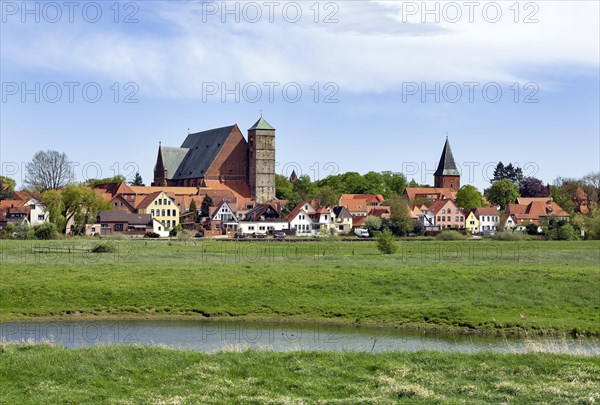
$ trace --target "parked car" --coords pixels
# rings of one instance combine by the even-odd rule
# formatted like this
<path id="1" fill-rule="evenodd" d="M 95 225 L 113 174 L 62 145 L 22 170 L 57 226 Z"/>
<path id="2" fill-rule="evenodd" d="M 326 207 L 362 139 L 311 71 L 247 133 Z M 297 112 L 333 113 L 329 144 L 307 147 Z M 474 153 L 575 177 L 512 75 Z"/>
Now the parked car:
<path id="1" fill-rule="evenodd" d="M 204 232 L 200 231 L 196 232 L 195 236 L 196 238 L 200 238 L 204 237 Z"/>
<path id="2" fill-rule="evenodd" d="M 282 239 L 286 237 L 287 236 L 285 232 L 284 232 L 278 231 L 280 232 L 274 232 L 273 234 L 273 238 L 280 239 Z"/>
<path id="3" fill-rule="evenodd" d="M 234 237 L 237 239 L 243 239 L 248 238 L 248 235 L 244 233 L 238 232 L 239 233 L 235 233 Z"/>
<path id="4" fill-rule="evenodd" d="M 356 228 L 355 231 L 356 236 L 360 238 L 368 238 L 370 237 L 368 229 Z"/>
<path id="5" fill-rule="evenodd" d="M 253 238 L 256 239 L 263 239 L 267 237 L 267 235 L 265 234 L 255 234 L 257 233 L 253 234 Z"/>

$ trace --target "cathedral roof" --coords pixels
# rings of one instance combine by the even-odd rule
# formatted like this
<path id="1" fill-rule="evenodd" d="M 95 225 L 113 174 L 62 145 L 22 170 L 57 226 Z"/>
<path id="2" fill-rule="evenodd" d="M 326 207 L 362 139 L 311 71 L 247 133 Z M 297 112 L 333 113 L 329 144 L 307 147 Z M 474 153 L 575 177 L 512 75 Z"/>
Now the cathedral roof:
<path id="1" fill-rule="evenodd" d="M 188 148 L 181 148 L 160 146 L 160 151 L 162 158 L 163 166 L 167 171 L 169 177 L 174 176 L 181 163 L 184 159 L 189 150 Z"/>
<path id="2" fill-rule="evenodd" d="M 188 135 L 180 148 L 173 149 L 184 149 L 188 150 L 178 167 L 176 171 L 172 172 L 172 179 L 200 178 L 204 176 L 236 125 L 209 130 Z"/>
<path id="3" fill-rule="evenodd" d="M 248 130 L 276 130 L 261 116 L 260 119 Z"/>
<path id="4" fill-rule="evenodd" d="M 440 159 L 439 164 L 434 176 L 461 176 L 457 168 L 449 143 L 448 139 L 447 137 L 442 154 Z"/>

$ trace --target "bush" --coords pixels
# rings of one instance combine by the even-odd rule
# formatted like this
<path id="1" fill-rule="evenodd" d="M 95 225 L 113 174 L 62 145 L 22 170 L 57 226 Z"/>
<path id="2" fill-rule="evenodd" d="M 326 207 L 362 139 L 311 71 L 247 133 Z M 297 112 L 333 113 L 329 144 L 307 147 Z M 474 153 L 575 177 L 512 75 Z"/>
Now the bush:
<path id="1" fill-rule="evenodd" d="M 466 236 L 457 231 L 453 230 L 444 230 L 436 236 L 436 239 L 445 241 L 460 240 L 465 240 Z"/>
<path id="2" fill-rule="evenodd" d="M 56 226 L 52 223 L 48 222 L 38 226 L 34 228 L 34 235 L 36 239 L 43 240 L 47 240 L 56 239 L 58 236 L 58 232 Z"/>
<path id="3" fill-rule="evenodd" d="M 391 231 L 387 229 L 381 233 L 378 239 L 377 246 L 380 252 L 384 254 L 393 254 L 398 250 L 398 246 Z"/>
<path id="4" fill-rule="evenodd" d="M 177 238 L 179 240 L 187 243 L 191 238 L 192 236 L 191 232 L 187 230 L 182 230 L 178 233 Z"/>
<path id="5" fill-rule="evenodd" d="M 34 239 L 34 232 L 30 225 L 23 221 L 16 224 L 10 224 L 5 227 L 3 234 L 3 238 L 8 239 L 25 240 Z"/>
<path id="6" fill-rule="evenodd" d="M 526 231 L 528 235 L 534 235 L 532 236 L 539 235 L 538 229 L 538 225 L 531 223 L 526 225 Z"/>
<path id="7" fill-rule="evenodd" d="M 92 253 L 112 253 L 116 252 L 116 248 L 113 244 L 105 243 L 97 243 L 91 250 Z"/>
<path id="8" fill-rule="evenodd" d="M 522 233 L 517 231 L 513 232 L 505 231 L 499 231 L 501 232 L 496 232 L 492 237 L 493 240 L 502 241 L 519 241 L 523 240 L 523 235 Z"/>
<path id="9" fill-rule="evenodd" d="M 558 240 L 576 240 L 578 239 L 578 235 L 576 230 L 575 229 L 572 224 L 568 223 L 567 223 L 563 225 L 558 229 Z"/>
<path id="10" fill-rule="evenodd" d="M 146 232 L 148 233 L 144 234 L 144 238 L 160 238 L 160 235 L 158 233 L 152 232 Z"/>

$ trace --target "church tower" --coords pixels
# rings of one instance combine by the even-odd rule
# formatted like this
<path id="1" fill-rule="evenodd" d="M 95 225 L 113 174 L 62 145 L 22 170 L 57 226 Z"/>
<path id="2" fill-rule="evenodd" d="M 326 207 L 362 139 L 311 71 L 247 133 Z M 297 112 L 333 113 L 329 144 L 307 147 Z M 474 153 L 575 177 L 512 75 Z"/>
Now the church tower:
<path id="1" fill-rule="evenodd" d="M 446 137 L 446 141 L 442 153 L 437 169 L 434 174 L 434 187 L 439 188 L 449 188 L 455 192 L 459 190 L 460 186 L 460 173 L 457 168 L 449 143 L 448 137 Z"/>
<path id="2" fill-rule="evenodd" d="M 252 198 L 258 203 L 263 203 L 275 198 L 275 129 L 261 117 L 248 131 L 248 181 L 252 194 Z"/>

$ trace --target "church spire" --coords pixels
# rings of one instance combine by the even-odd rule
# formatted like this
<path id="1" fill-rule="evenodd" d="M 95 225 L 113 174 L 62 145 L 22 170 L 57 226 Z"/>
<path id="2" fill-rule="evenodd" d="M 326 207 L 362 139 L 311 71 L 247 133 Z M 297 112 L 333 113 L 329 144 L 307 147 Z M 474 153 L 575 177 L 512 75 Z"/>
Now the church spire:
<path id="1" fill-rule="evenodd" d="M 455 162 L 450 145 L 448 137 L 447 136 L 437 169 L 434 174 L 434 186 L 438 188 L 449 188 L 454 191 L 458 191 L 460 187 L 460 173 Z"/>

